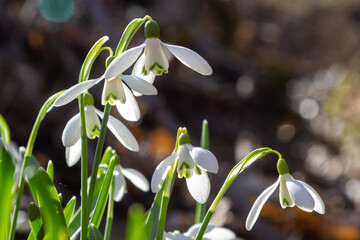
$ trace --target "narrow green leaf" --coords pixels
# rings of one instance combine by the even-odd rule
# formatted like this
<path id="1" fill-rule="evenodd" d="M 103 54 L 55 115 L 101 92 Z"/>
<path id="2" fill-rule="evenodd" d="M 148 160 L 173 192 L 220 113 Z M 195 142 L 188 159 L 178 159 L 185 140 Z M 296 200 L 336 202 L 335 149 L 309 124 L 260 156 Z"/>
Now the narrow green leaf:
<path id="1" fill-rule="evenodd" d="M 114 56 L 116 57 L 122 52 L 126 50 L 131 40 L 135 34 L 145 21 L 152 19 L 150 18 L 152 17 L 146 16 L 142 19 L 141 18 L 137 18 L 130 22 L 125 29 L 119 42 Z"/>
<path id="2" fill-rule="evenodd" d="M 113 172 L 116 160 L 116 157 L 112 157 L 106 174 L 99 194 L 91 221 L 96 227 L 99 227 L 103 214 L 105 209 L 108 196 L 110 187 L 113 177 Z"/>
<path id="3" fill-rule="evenodd" d="M 129 207 L 127 223 L 126 236 L 126 240 L 130 240 L 147 239 L 146 233 L 145 230 L 144 213 L 144 209 L 142 205 L 138 204 L 134 204 Z"/>
<path id="4" fill-rule="evenodd" d="M 16 161 L 13 151 L 9 145 L 7 145 L 0 137 L 0 210 L 1 208 L 0 215 L 0 239 L 8 239 L 10 231 L 10 217 L 12 210 L 12 203 L 15 192 L 15 188 L 16 184 L 15 179 L 15 166 L 14 162 Z"/>
<path id="5" fill-rule="evenodd" d="M 89 240 L 103 240 L 103 237 L 99 230 L 98 230 L 94 224 L 91 224 L 89 230 Z"/>
<path id="6" fill-rule="evenodd" d="M 208 122 L 205 118 L 203 121 L 202 127 L 201 138 L 200 148 L 201 147 L 205 149 L 209 150 L 210 145 L 209 132 L 208 126 Z"/>
<path id="7" fill-rule="evenodd" d="M 26 174 L 27 178 L 29 179 L 29 183 L 34 199 L 38 199 L 38 203 L 43 221 L 44 226 L 45 240 L 56 239 L 69 239 L 68 229 L 67 228 L 64 215 L 61 206 L 57 192 L 49 176 L 44 169 L 41 168 L 37 170 L 31 169 L 27 169 Z"/>
<path id="8" fill-rule="evenodd" d="M 154 200 L 150 209 L 146 212 L 145 217 L 145 230 L 146 228 L 148 235 L 149 233 L 148 239 L 151 240 L 155 239 L 157 231 L 159 218 L 161 204 L 161 200 L 164 192 L 165 184 L 163 184 L 163 185 L 159 192 L 155 194 Z"/>
<path id="9" fill-rule="evenodd" d="M 74 211 L 76 203 L 76 197 L 74 197 L 76 196 L 72 197 L 65 207 L 64 210 L 63 210 L 66 223 L 67 226 L 69 226 L 71 218 L 72 218 Z"/>
<path id="10" fill-rule="evenodd" d="M 93 64 L 99 54 L 100 54 L 102 45 L 109 39 L 107 36 L 103 36 L 105 37 L 100 38 L 93 46 L 88 53 L 88 54 L 85 59 L 81 68 L 79 76 L 79 83 L 82 82 L 86 81 L 88 78 Z"/>
<path id="11" fill-rule="evenodd" d="M 40 210 L 38 206 L 33 202 L 31 202 L 29 206 L 28 212 L 29 216 L 29 220 L 31 228 L 31 232 L 29 236 L 29 238 L 31 234 L 34 238 L 35 239 L 43 239 L 44 237 L 44 233 L 43 222 L 41 216 Z"/>
<path id="12" fill-rule="evenodd" d="M 53 163 L 50 159 L 47 166 L 47 170 L 46 170 L 49 176 L 53 183 L 54 179 L 54 168 Z"/>
<path id="13" fill-rule="evenodd" d="M 5 141 L 8 145 L 10 142 L 10 131 L 7 123 L 2 115 L 0 113 L 0 132 L 1 136 Z"/>

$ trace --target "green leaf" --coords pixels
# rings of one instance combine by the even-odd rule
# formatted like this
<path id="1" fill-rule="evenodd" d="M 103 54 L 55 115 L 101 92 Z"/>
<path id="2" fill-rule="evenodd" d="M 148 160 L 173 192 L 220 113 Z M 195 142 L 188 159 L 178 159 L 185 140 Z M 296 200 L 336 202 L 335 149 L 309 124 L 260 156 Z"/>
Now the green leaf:
<path id="1" fill-rule="evenodd" d="M 0 132 L 1 136 L 5 141 L 8 145 L 10 142 L 10 131 L 7 123 L 1 114 L 0 115 Z"/>
<path id="2" fill-rule="evenodd" d="M 128 240 L 147 239 L 147 236 L 145 231 L 144 214 L 144 209 L 142 205 L 138 204 L 134 204 L 129 207 L 129 209 L 127 223 L 126 236 L 126 240 Z"/>
<path id="3" fill-rule="evenodd" d="M 54 168 L 53 163 L 50 159 L 47 166 L 47 170 L 46 170 L 49 176 L 53 183 L 54 179 Z"/>
<path id="4" fill-rule="evenodd" d="M 126 50 L 131 40 L 135 34 L 145 21 L 152 19 L 148 16 L 145 16 L 143 19 L 139 18 L 137 18 L 130 22 L 125 29 L 119 42 L 114 56 L 116 57 L 121 53 Z"/>
<path id="5" fill-rule="evenodd" d="M 103 240 L 103 237 L 99 230 L 98 230 L 94 224 L 91 224 L 89 230 L 89 239 L 92 240 Z"/>
<path id="6" fill-rule="evenodd" d="M 106 174 L 99 194 L 91 221 L 91 223 L 95 225 L 97 227 L 99 227 L 105 208 L 109 192 L 110 187 L 113 177 L 113 173 L 116 160 L 116 157 L 112 157 Z"/>
<path id="7" fill-rule="evenodd" d="M 145 230 L 146 228 L 148 235 L 149 233 L 148 239 L 151 240 L 155 239 L 157 232 L 159 218 L 161 202 L 165 186 L 165 184 L 163 184 L 163 185 L 159 192 L 155 194 L 154 200 L 150 209 L 146 212 L 145 217 Z"/>
<path id="8" fill-rule="evenodd" d="M 31 202 L 29 206 L 28 212 L 29 216 L 29 220 L 31 228 L 31 232 L 29 236 L 30 237 L 31 236 L 35 239 L 43 239 L 44 237 L 44 233 L 43 222 L 41 216 L 40 210 L 38 206 L 33 202 Z"/>
<path id="9" fill-rule="evenodd" d="M 90 71 L 94 62 L 99 54 L 100 54 L 102 45 L 109 39 L 107 36 L 103 36 L 105 37 L 100 38 L 93 46 L 88 53 L 88 54 L 85 59 L 81 68 L 79 76 L 79 83 L 86 81 L 89 77 Z"/>
<path id="10" fill-rule="evenodd" d="M 210 145 L 209 134 L 208 126 L 208 122 L 206 119 L 204 120 L 203 121 L 201 136 L 201 140 L 200 147 L 204 148 L 205 149 L 209 150 Z"/>
<path id="11" fill-rule="evenodd" d="M 15 174 L 15 164 L 14 164 L 16 156 L 15 156 L 12 148 L 8 145 L 0 138 L 0 210 L 1 208 L 0 215 L 0 239 L 7 239 L 10 232 L 10 217 L 12 210 L 12 203 L 15 192 L 16 187 Z"/>
<path id="12" fill-rule="evenodd" d="M 67 226 L 69 226 L 69 224 L 74 212 L 76 203 L 76 197 L 74 197 L 76 196 L 72 197 L 65 207 L 63 211 L 64 213 L 65 221 Z"/>
<path id="13" fill-rule="evenodd" d="M 27 168 L 26 173 L 33 197 L 38 200 L 38 204 L 43 221 L 44 227 L 44 231 L 45 235 L 44 240 L 59 239 L 69 239 L 68 229 L 67 228 L 64 215 L 61 206 L 57 192 L 53 183 L 49 176 L 45 170 L 41 168 L 37 170 Z"/>

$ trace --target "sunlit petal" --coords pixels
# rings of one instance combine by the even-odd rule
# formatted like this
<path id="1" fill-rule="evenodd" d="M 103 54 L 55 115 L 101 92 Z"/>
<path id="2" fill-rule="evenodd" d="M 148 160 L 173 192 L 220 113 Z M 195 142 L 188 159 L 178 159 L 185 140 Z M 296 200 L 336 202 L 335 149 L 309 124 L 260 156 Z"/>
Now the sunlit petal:
<path id="1" fill-rule="evenodd" d="M 293 177 L 289 174 L 285 174 L 284 176 L 286 181 L 286 185 L 293 200 L 296 206 L 305 211 L 309 212 L 313 211 L 313 210 L 315 206 L 315 202 L 311 195 L 304 186 L 303 184 L 296 180 L 292 178 Z"/>
<path id="2" fill-rule="evenodd" d="M 228 229 L 219 227 L 217 227 L 215 228 L 209 232 L 203 235 L 205 236 L 202 237 L 212 240 L 235 240 L 236 238 L 236 237 L 235 233 Z"/>
<path id="3" fill-rule="evenodd" d="M 147 75 L 142 74 L 142 69 L 145 63 L 144 62 L 145 58 L 145 54 L 142 54 L 141 56 L 135 64 L 132 71 L 132 75 L 139 77 L 151 84 L 153 84 L 153 83 L 155 79 L 155 75 L 151 72 Z M 134 95 L 137 96 L 141 96 L 142 94 L 133 90 Z"/>
<path id="4" fill-rule="evenodd" d="M 67 165 L 70 167 L 74 166 L 79 160 L 81 156 L 81 139 L 79 139 L 73 146 L 67 147 L 65 152 Z"/>
<path id="5" fill-rule="evenodd" d="M 117 109 L 121 116 L 128 121 L 138 121 L 140 118 L 140 110 L 136 100 L 132 93 L 127 86 L 124 86 L 124 91 L 126 98 L 126 102 L 124 103 L 117 101 L 115 102 L 116 106 Z"/>
<path id="6" fill-rule="evenodd" d="M 104 75 L 96 79 L 86 81 L 75 85 L 68 89 L 55 100 L 54 105 L 55 106 L 57 107 L 62 106 L 70 102 L 80 95 L 83 92 L 91 88 L 92 87 L 104 78 Z"/>
<path id="7" fill-rule="evenodd" d="M 129 130 L 130 129 L 127 129 L 125 125 L 115 118 L 111 116 L 109 116 L 108 125 L 108 127 L 110 130 L 115 136 L 123 146 L 124 146 L 128 149 L 135 152 L 139 150 L 139 146 L 135 138 Z M 103 118 L 103 113 L 100 111 L 96 109 L 96 113 L 102 118 Z"/>
<path id="8" fill-rule="evenodd" d="M 194 174 L 189 178 L 186 178 L 186 183 L 189 191 L 193 198 L 198 202 L 202 204 L 206 202 L 208 198 L 210 191 L 210 182 L 206 172 L 202 171 L 200 175 Z"/>
<path id="9" fill-rule="evenodd" d="M 315 201 L 315 205 L 314 210 L 315 211 L 321 214 L 324 214 L 325 212 L 325 206 L 323 201 L 320 196 L 311 186 L 306 183 L 302 181 L 298 180 L 298 182 L 302 183 L 309 192 L 314 200 Z"/>
<path id="10" fill-rule="evenodd" d="M 204 58 L 203 58 L 197 53 L 187 48 L 179 46 L 167 44 L 166 44 L 162 42 L 160 43 L 167 48 L 174 56 L 186 66 L 204 75 L 211 75 L 212 73 L 212 69 L 211 67 Z"/>
<path id="11" fill-rule="evenodd" d="M 158 93 L 156 88 L 150 83 L 146 81 L 139 77 L 130 75 L 120 75 L 120 76 L 128 85 L 133 90 L 145 95 L 155 95 Z"/>
<path id="12" fill-rule="evenodd" d="M 251 230 L 257 219 L 263 206 L 270 196 L 275 190 L 278 185 L 279 185 L 280 179 L 279 177 L 278 180 L 272 185 L 263 191 L 256 200 L 253 205 L 247 217 L 246 222 L 246 228 L 249 232 Z"/>
<path id="13" fill-rule="evenodd" d="M 186 178 L 190 178 L 193 174 L 194 164 L 194 162 L 189 152 L 189 149 L 184 145 L 180 145 L 179 149 L 177 150 L 179 158 L 178 162 L 177 167 L 178 176 L 181 178 L 185 176 Z"/>
<path id="14" fill-rule="evenodd" d="M 134 169 L 128 168 L 122 168 L 122 174 L 128 179 L 138 188 L 141 190 L 146 192 L 149 191 L 149 183 L 148 181 L 143 174 L 138 171 Z"/>
<path id="15" fill-rule="evenodd" d="M 122 80 L 118 77 L 116 77 L 111 80 L 112 81 L 105 79 L 101 100 L 104 106 L 107 102 L 111 105 L 115 105 L 115 101 L 120 100 L 118 101 L 124 102 L 126 101 L 126 97 L 124 92 L 124 88 Z"/>
<path id="16" fill-rule="evenodd" d="M 166 240 L 193 240 L 193 239 L 180 233 L 171 232 L 169 233 L 164 232 L 163 236 L 164 236 Z"/>
<path id="17" fill-rule="evenodd" d="M 202 168 L 209 172 L 216 173 L 218 172 L 218 162 L 215 156 L 209 151 L 205 149 L 198 147 L 192 147 L 190 151 L 190 154 L 195 163 Z"/>
<path id="18" fill-rule="evenodd" d="M 119 202 L 120 202 L 124 195 L 126 191 L 126 184 L 124 176 L 118 171 L 114 171 L 114 178 L 115 182 L 114 193 L 114 201 Z"/>
<path id="19" fill-rule="evenodd" d="M 107 69 L 105 73 L 105 78 L 107 79 L 111 79 L 116 76 L 122 73 L 127 69 L 134 63 L 141 53 L 143 49 L 145 46 L 145 44 L 140 45 L 140 46 L 129 49 L 122 53 L 117 56 L 110 64 Z"/>
<path id="20" fill-rule="evenodd" d="M 94 139 L 94 138 L 99 136 L 100 132 L 101 126 L 99 119 L 95 111 L 95 107 L 91 105 L 85 107 L 86 126 L 87 137 L 90 139 Z"/>
<path id="21" fill-rule="evenodd" d="M 63 131 L 62 136 L 62 141 L 64 146 L 66 147 L 70 147 L 74 145 L 80 138 L 80 114 L 78 113 L 69 120 L 66 125 Z"/>
<path id="22" fill-rule="evenodd" d="M 177 155 L 178 154 L 174 153 L 169 156 L 158 165 L 155 170 L 152 177 L 151 182 L 151 188 L 152 192 L 156 193 L 160 190 L 170 168 L 175 159 Z"/>
<path id="23" fill-rule="evenodd" d="M 280 181 L 279 196 L 279 201 L 282 208 L 290 207 L 294 207 L 295 205 L 295 204 L 291 195 L 290 194 L 286 184 L 285 176 L 284 175 L 280 175 L 279 177 Z"/>
<path id="24" fill-rule="evenodd" d="M 200 223 L 198 224 L 193 225 L 187 230 L 188 231 L 183 234 L 186 236 L 195 237 L 201 227 L 202 224 Z M 205 233 L 207 233 L 214 229 L 216 227 L 213 224 L 209 223 L 205 230 Z"/>
<path id="25" fill-rule="evenodd" d="M 142 70 L 142 74 L 147 75 L 151 72 L 156 75 L 162 75 L 162 73 L 167 73 L 168 71 L 169 63 L 164 53 L 160 43 L 159 39 L 155 38 L 150 38 L 149 37 L 148 42 L 146 45 L 144 54 L 145 54 L 144 66 Z"/>

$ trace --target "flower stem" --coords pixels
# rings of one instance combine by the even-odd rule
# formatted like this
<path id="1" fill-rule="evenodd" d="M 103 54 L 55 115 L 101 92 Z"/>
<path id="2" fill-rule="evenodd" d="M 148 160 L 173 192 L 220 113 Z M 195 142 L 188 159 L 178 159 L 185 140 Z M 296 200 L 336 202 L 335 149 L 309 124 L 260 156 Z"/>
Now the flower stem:
<path id="1" fill-rule="evenodd" d="M 114 181 L 111 183 L 109 197 L 108 202 L 107 217 L 105 229 L 104 240 L 110 240 L 111 231 L 113 219 L 114 198 L 114 186 L 115 182 Z"/>
<path id="2" fill-rule="evenodd" d="M 63 92 L 64 91 L 62 91 L 55 94 L 48 99 L 44 104 L 40 110 L 33 126 L 27 145 L 20 173 L 19 185 L 18 186 L 18 191 L 15 208 L 14 210 L 12 219 L 10 232 L 9 237 L 10 240 L 13 240 L 15 236 L 16 227 L 17 219 L 21 201 L 24 188 L 25 180 L 24 175 L 24 171 L 28 164 L 31 156 L 32 154 L 33 148 L 37 135 L 40 125 L 42 121 L 54 102 Z"/>
<path id="3" fill-rule="evenodd" d="M 88 212 L 90 213 L 92 205 L 93 194 L 96 182 L 96 178 L 100 162 L 106 133 L 108 120 L 110 114 L 111 106 L 108 102 L 105 106 L 103 119 L 99 136 L 96 148 L 93 166 L 92 169 L 90 183 L 88 195 L 88 199 L 89 203 L 88 208 Z"/>
<path id="4" fill-rule="evenodd" d="M 81 122 L 81 226 L 80 239 L 82 240 L 86 240 L 87 238 L 88 227 L 89 221 L 88 219 L 89 217 L 87 205 L 88 204 L 87 199 L 87 178 L 88 174 L 87 157 L 87 140 L 85 120 L 85 111 L 84 94 L 80 94 L 79 97 L 79 106 Z"/>

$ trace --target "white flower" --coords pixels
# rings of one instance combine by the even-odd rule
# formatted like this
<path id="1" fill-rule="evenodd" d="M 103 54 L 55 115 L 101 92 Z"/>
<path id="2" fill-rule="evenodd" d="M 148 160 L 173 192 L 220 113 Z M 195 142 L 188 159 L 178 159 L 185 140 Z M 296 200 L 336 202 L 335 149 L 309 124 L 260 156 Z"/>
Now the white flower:
<path id="1" fill-rule="evenodd" d="M 230 230 L 225 228 L 219 227 L 215 227 L 214 225 L 210 224 L 209 224 L 206 229 L 202 239 L 207 240 L 234 240 L 236 239 L 236 235 Z M 197 233 L 201 227 L 201 224 L 196 224 L 192 226 L 183 234 L 178 231 L 168 233 L 164 232 L 164 236 L 166 240 L 193 240 L 196 236 Z"/>
<path id="2" fill-rule="evenodd" d="M 251 230 L 259 215 L 262 208 L 264 204 L 280 183 L 279 197 L 281 208 L 298 206 L 301 209 L 307 212 L 315 211 L 321 214 L 325 214 L 325 207 L 323 202 L 321 198 L 317 192 L 310 186 L 303 181 L 295 180 L 289 173 L 285 171 L 284 175 L 280 173 L 278 180 L 272 185 L 263 191 L 257 199 L 252 207 L 246 220 L 246 228 L 248 231 Z"/>
<path id="3" fill-rule="evenodd" d="M 127 69 L 138 59 L 137 63 L 134 67 L 134 71 L 143 75 L 141 76 L 147 76 L 150 74 L 161 75 L 168 72 L 169 63 L 163 51 L 163 47 L 167 48 L 174 56 L 186 66 L 204 75 L 212 75 L 212 69 L 205 59 L 195 52 L 187 48 L 163 43 L 159 38 L 159 29 L 157 23 L 154 21 L 149 21 L 145 26 L 145 33 L 146 39 L 144 43 L 137 47 L 132 48 L 118 55 L 111 63 L 108 67 L 105 73 L 105 78 L 110 79 L 122 73 Z M 142 56 L 139 59 L 139 55 L 143 52 Z"/>
<path id="4" fill-rule="evenodd" d="M 177 167 L 178 176 L 181 177 L 185 176 L 188 189 L 190 193 L 195 200 L 200 203 L 205 203 L 209 195 L 210 191 L 210 182 L 208 177 L 207 172 L 217 173 L 218 169 L 218 163 L 216 157 L 209 151 L 205 149 L 198 147 L 193 147 L 190 143 L 180 145 L 177 151 L 169 156 L 158 165 L 152 177 L 151 184 L 151 188 L 154 193 L 158 192 L 160 190 L 169 170 L 174 161 L 178 160 Z"/>
<path id="5" fill-rule="evenodd" d="M 141 94 L 148 95 L 156 95 L 157 91 L 155 87 L 150 83 L 139 77 L 131 75 L 120 75 L 109 78 L 105 78 L 104 88 L 102 94 L 102 104 L 104 105 L 108 102 L 112 105 L 116 105 L 117 109 L 122 117 L 129 121 L 138 121 L 140 118 L 140 112 L 139 107 L 137 103 L 133 94 L 130 89 L 137 93 L 137 95 Z M 61 106 L 66 104 L 72 101 L 82 93 L 86 91 L 104 79 L 104 75 L 99 78 L 90 80 L 77 84 L 72 87 L 68 89 L 55 101 L 54 106 Z"/>
<path id="6" fill-rule="evenodd" d="M 69 167 L 75 165 L 80 158 L 81 154 L 81 130 L 80 113 L 78 113 L 68 121 L 63 131 L 62 138 L 63 145 L 66 147 L 66 160 Z M 109 115 L 108 125 L 107 125 L 110 130 L 120 142 L 127 148 L 132 151 L 138 151 L 139 147 L 137 141 L 125 125 L 115 118 Z M 92 139 L 98 136 L 100 132 L 101 125 L 98 116 L 103 117 L 103 113 L 90 104 L 85 107 L 85 115 L 86 129 L 88 138 Z"/>
<path id="7" fill-rule="evenodd" d="M 128 168 L 122 168 L 119 164 L 115 166 L 115 167 L 113 175 L 114 175 L 115 182 L 114 197 L 114 201 L 119 202 L 120 202 L 127 190 L 126 187 L 125 177 L 133 183 L 136 187 L 145 192 L 149 191 L 149 184 L 145 176 L 138 171 L 134 169 Z"/>

